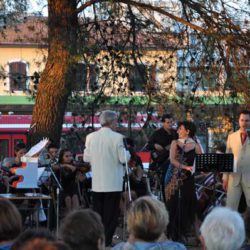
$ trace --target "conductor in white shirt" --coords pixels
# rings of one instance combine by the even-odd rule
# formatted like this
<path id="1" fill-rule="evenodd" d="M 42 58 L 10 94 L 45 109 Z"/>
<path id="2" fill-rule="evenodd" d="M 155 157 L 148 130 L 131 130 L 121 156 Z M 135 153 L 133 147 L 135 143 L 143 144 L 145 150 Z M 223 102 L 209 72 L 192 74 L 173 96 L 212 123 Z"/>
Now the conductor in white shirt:
<path id="1" fill-rule="evenodd" d="M 119 214 L 119 206 L 121 193 L 123 189 L 124 164 L 130 157 L 129 152 L 125 150 L 123 140 L 124 136 L 114 131 L 113 131 L 117 126 L 117 115 L 115 111 L 106 110 L 101 113 L 100 118 L 101 129 L 88 135 L 86 139 L 84 154 L 84 161 L 89 162 L 91 166 L 93 176 L 92 177 L 92 187 L 93 209 L 101 215 L 105 230 L 106 246 L 109 246 L 112 242 L 112 238 L 116 228 Z"/>

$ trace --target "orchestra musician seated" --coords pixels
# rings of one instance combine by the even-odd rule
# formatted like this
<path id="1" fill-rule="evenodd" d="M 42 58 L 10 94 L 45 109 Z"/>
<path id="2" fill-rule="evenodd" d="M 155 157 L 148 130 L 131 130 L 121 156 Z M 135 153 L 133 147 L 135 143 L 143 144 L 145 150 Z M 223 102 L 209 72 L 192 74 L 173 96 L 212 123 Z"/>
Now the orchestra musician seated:
<path id="1" fill-rule="evenodd" d="M 78 186 L 77 185 L 76 181 L 77 173 L 77 167 L 73 165 L 73 160 L 71 151 L 68 149 L 62 149 L 59 154 L 59 159 L 57 164 L 52 167 L 55 172 L 60 183 L 63 189 L 62 192 L 63 200 L 65 205 L 66 213 L 66 214 L 71 211 L 79 208 Z"/>
<path id="2" fill-rule="evenodd" d="M 139 197 L 143 196 L 147 194 L 147 186 L 145 180 L 143 176 L 144 174 L 143 165 L 141 159 L 136 153 L 134 149 L 135 145 L 134 140 L 130 138 L 126 138 L 126 142 L 128 150 L 129 151 L 131 156 L 128 162 L 129 184 L 130 182 L 131 196 L 132 200 L 134 200 Z M 120 206 L 121 211 L 125 210 L 124 209 L 124 205 L 125 203 L 127 208 L 129 204 L 129 202 L 128 204 L 129 199 L 127 191 L 127 188 L 124 188 L 125 190 L 122 195 Z"/>
<path id="3" fill-rule="evenodd" d="M 6 158 L 3 160 L 2 167 L 3 174 L 5 182 L 4 182 L 7 188 L 6 192 L 15 192 L 16 190 L 11 187 L 12 183 L 15 181 L 19 179 L 19 177 L 15 175 L 13 171 L 12 170 L 13 168 L 17 168 L 21 167 L 22 164 L 21 159 L 26 153 L 27 152 L 25 143 L 20 142 L 15 145 L 14 150 L 15 155 L 14 157 Z"/>

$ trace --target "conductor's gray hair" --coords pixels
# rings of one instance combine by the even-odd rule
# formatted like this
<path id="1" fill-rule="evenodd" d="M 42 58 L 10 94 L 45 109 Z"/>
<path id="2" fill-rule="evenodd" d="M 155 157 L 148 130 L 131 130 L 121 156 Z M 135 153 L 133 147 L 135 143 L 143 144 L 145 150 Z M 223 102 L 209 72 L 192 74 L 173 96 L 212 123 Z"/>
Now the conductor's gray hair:
<path id="1" fill-rule="evenodd" d="M 115 111 L 107 110 L 103 111 L 102 111 L 99 119 L 101 126 L 111 125 L 117 118 L 117 115 Z"/>
<path id="2" fill-rule="evenodd" d="M 245 228 L 243 219 L 239 213 L 228 208 L 223 207 L 219 207 L 212 210 L 206 217 L 201 226 L 200 230 L 207 250 L 238 250 L 242 245 L 245 239 Z"/>

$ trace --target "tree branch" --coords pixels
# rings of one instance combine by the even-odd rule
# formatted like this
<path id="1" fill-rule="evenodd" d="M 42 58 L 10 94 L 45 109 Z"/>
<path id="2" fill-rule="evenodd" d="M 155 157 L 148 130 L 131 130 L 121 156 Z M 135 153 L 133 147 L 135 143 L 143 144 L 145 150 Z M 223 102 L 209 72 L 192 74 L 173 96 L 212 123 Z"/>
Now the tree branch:
<path id="1" fill-rule="evenodd" d="M 123 3 L 129 5 L 131 5 L 137 7 L 143 8 L 148 10 L 152 10 L 162 14 L 178 22 L 190 27 L 190 28 L 194 29 L 203 33 L 208 33 L 206 30 L 199 26 L 189 22 L 183 19 L 168 12 L 160 7 L 156 6 L 153 6 L 150 4 L 143 3 L 134 1 L 135 0 L 113 0 L 113 2 L 119 3 Z M 102 2 L 106 2 L 109 0 L 91 0 L 82 5 L 77 9 L 77 13 L 81 12 L 82 11 L 93 4 Z"/>

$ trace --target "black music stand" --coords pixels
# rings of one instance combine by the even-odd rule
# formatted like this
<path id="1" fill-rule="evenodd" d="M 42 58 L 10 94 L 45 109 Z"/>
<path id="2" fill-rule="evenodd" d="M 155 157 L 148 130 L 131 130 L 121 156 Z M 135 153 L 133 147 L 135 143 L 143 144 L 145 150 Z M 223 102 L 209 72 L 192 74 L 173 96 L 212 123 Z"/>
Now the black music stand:
<path id="1" fill-rule="evenodd" d="M 223 154 L 207 153 L 209 154 L 197 154 L 195 160 L 195 165 L 196 171 L 201 172 L 233 172 L 234 158 L 233 154 L 229 153 Z"/>
<path id="2" fill-rule="evenodd" d="M 219 174 L 222 172 L 233 172 L 234 161 L 234 157 L 233 154 L 227 153 L 223 154 L 210 153 L 206 154 L 197 154 L 195 160 L 195 165 L 196 171 L 201 172 L 213 172 L 214 178 L 213 185 L 211 189 L 212 193 L 211 201 L 212 207 L 216 207 L 216 183 L 218 179 Z"/>

